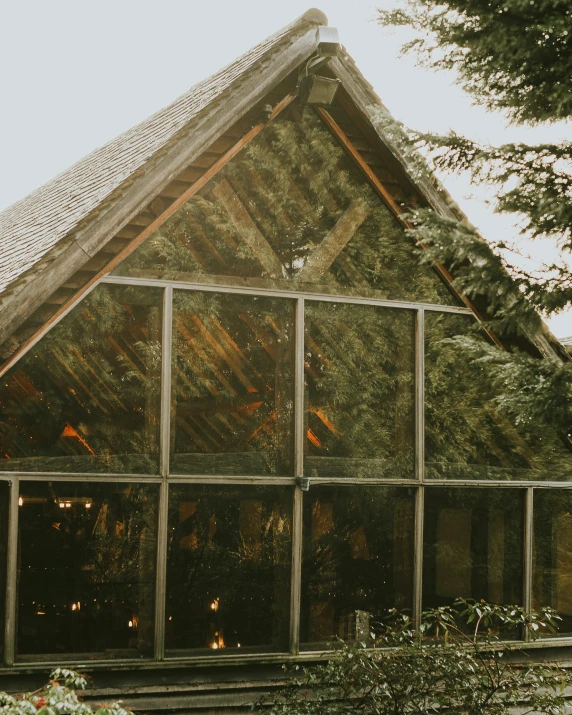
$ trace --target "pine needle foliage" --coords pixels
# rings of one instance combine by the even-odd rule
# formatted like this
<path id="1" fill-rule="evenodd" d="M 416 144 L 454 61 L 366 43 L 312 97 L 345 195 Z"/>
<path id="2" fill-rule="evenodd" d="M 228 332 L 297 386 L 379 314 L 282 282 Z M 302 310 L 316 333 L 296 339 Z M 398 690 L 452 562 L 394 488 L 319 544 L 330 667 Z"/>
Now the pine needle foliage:
<path id="1" fill-rule="evenodd" d="M 454 133 L 443 135 L 411 133 L 403 140 L 412 150 L 424 149 L 431 169 L 460 174 L 468 171 L 474 184 L 488 185 L 495 191 L 497 212 L 514 215 L 525 238 L 550 241 L 561 252 L 558 259 L 531 272 L 511 265 L 507 243 L 501 238 L 489 244 L 465 221 L 448 219 L 424 208 L 410 214 L 417 240 L 426 247 L 424 261 L 441 260 L 456 278 L 457 287 L 481 306 L 486 305 L 489 325 L 505 343 L 516 344 L 520 334 L 535 342 L 546 356 L 546 333 L 538 316 L 548 317 L 572 306 L 572 277 L 570 257 L 572 250 L 572 142 L 566 141 L 539 144 L 509 143 L 497 147 L 485 145 Z M 513 123 L 544 124 L 571 119 L 572 112 L 571 78 L 572 8 L 565 0 L 405 0 L 390 10 L 379 10 L 379 23 L 385 27 L 406 27 L 414 31 L 414 38 L 402 47 L 403 53 L 412 53 L 423 64 L 437 70 L 453 70 L 460 84 L 478 104 L 493 110 L 502 110 Z M 465 342 L 459 344 L 468 360 L 487 360 L 501 393 L 498 401 L 523 423 L 541 414 L 567 432 L 571 426 L 569 403 L 572 392 L 572 376 L 563 351 L 559 359 L 533 360 L 515 351 L 495 358 L 490 349 L 478 353 Z"/>
<path id="2" fill-rule="evenodd" d="M 403 47 L 405 52 L 414 51 L 425 65 L 438 69 L 453 69 L 458 71 L 460 85 L 480 103 L 488 108 L 506 110 L 514 121 L 536 123 L 568 118 L 572 112 L 572 96 L 569 91 L 569 82 L 572 69 L 570 58 L 572 54 L 572 9 L 568 0 L 406 0 L 401 7 L 388 11 L 380 11 L 380 21 L 385 25 L 413 27 L 418 33 L 417 37 Z"/>

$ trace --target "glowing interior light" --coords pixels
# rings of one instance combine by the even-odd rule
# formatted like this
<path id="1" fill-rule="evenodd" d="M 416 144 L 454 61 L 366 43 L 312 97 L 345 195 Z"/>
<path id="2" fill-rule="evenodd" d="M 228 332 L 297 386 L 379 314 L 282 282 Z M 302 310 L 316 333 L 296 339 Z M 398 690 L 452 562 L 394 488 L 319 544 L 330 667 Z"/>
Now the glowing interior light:
<path id="1" fill-rule="evenodd" d="M 172 616 L 169 616 L 168 620 L 171 621 L 172 621 Z"/>
<path id="2" fill-rule="evenodd" d="M 86 509 L 90 509 L 92 505 L 91 502 L 86 502 L 85 505 Z"/>
<path id="3" fill-rule="evenodd" d="M 131 620 L 129 620 L 128 625 L 131 629 L 133 626 L 133 621 Z"/>
<path id="4" fill-rule="evenodd" d="M 59 505 L 60 508 L 64 508 L 65 507 L 65 503 L 64 502 L 60 502 Z"/>
<path id="5" fill-rule="evenodd" d="M 18 502 L 19 506 L 23 506 L 23 498 L 20 496 L 18 500 Z"/>
<path id="6" fill-rule="evenodd" d="M 77 609 L 77 604 L 75 603 L 73 603 L 71 609 L 72 607 L 72 611 L 78 610 Z"/>
<path id="7" fill-rule="evenodd" d="M 239 643 L 237 643 L 237 647 L 240 648 L 241 646 L 241 644 Z"/>
<path id="8" fill-rule="evenodd" d="M 218 649 L 218 644 L 216 641 L 212 643 L 211 648 L 214 649 Z"/>
<path id="9" fill-rule="evenodd" d="M 65 505 L 66 508 L 70 508 L 71 507 L 71 503 L 70 502 L 66 502 Z"/>
<path id="10" fill-rule="evenodd" d="M 210 609 L 214 611 L 214 612 L 218 611 L 219 603 L 219 598 L 215 598 L 211 604 L 210 605 Z"/>

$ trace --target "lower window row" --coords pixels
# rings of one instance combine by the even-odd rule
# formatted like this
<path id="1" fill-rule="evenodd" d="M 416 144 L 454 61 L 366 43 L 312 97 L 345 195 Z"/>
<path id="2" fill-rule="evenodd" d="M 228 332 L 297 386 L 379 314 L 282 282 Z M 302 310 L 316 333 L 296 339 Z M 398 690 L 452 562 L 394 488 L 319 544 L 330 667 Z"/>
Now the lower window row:
<path id="1" fill-rule="evenodd" d="M 156 564 L 159 485 L 25 481 L 20 484 L 18 538 L 16 653 L 20 660 L 51 660 L 63 657 L 100 658 L 153 657 L 157 584 Z M 166 579 L 163 584 L 165 601 L 165 651 L 168 656 L 289 650 L 293 489 L 286 487 L 169 485 Z M 395 487 L 312 486 L 303 498 L 303 555 L 301 581 L 300 643 L 303 650 L 322 650 L 334 636 L 354 639 L 388 608 L 411 610 L 413 601 L 415 488 Z M 430 488 L 425 489 L 423 564 L 423 605 L 429 607 L 447 604 L 461 596 L 501 603 L 523 603 L 524 521 L 525 490 L 514 488 Z M 560 635 L 572 634 L 572 491 L 540 489 L 534 491 L 533 607 L 552 606 L 563 616 Z M 2 576 L 6 576 L 7 528 L 2 529 Z M 7 523 L 8 489 L 4 483 L 0 511 Z"/>

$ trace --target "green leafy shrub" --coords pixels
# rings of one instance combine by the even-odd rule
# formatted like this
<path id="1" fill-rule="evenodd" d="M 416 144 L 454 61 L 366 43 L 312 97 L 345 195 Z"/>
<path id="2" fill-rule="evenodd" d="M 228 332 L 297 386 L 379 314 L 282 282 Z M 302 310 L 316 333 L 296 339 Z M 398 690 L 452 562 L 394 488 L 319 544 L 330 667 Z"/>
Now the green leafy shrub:
<path id="1" fill-rule="evenodd" d="M 260 704 L 260 710 L 271 715 L 337 715 L 355 713 L 386 715 L 453 713 L 457 715 L 502 715 L 511 711 L 529 715 L 543 713 L 554 715 L 567 712 L 564 691 L 572 677 L 562 668 L 528 662 L 522 651 L 522 645 L 509 642 L 523 631 L 533 637 L 555 631 L 558 617 L 550 608 L 530 614 L 520 607 L 491 605 L 486 603 L 459 599 L 454 605 L 424 612 L 418 626 L 406 615 L 393 611 L 387 621 L 379 625 L 375 633 L 364 634 L 360 640 L 352 643 L 337 642 L 325 663 L 305 668 L 296 665 L 290 668 L 293 682 L 268 704 Z"/>
<path id="2" fill-rule="evenodd" d="M 71 670 L 58 668 L 51 673 L 49 682 L 39 690 L 19 696 L 14 696 L 0 691 L 0 715 L 94 715 L 93 709 L 79 698 L 78 691 L 84 690 L 88 684 L 86 678 Z M 95 710 L 95 715 L 133 715 L 120 704 L 120 702 L 102 705 Z"/>

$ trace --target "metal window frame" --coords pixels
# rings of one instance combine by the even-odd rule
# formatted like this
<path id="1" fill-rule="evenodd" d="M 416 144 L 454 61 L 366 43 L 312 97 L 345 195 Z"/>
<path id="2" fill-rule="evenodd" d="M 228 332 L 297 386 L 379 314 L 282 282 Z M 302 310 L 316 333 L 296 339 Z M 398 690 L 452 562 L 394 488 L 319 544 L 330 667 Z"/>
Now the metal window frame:
<path id="1" fill-rule="evenodd" d="M 531 608 L 533 557 L 532 549 L 534 490 L 539 489 L 572 489 L 572 482 L 546 481 L 459 480 L 427 479 L 425 473 L 425 314 L 429 312 L 475 315 L 470 309 L 463 307 L 321 293 L 280 290 L 221 284 L 210 284 L 117 276 L 105 276 L 93 286 L 104 284 L 137 286 L 163 289 L 160 449 L 160 469 L 158 474 L 84 473 L 1 471 L 0 480 L 10 483 L 9 500 L 5 628 L 4 633 L 4 667 L 0 672 L 15 672 L 22 669 L 45 670 L 47 666 L 76 662 L 71 654 L 67 660 L 50 661 L 16 662 L 16 652 L 19 485 L 23 481 L 118 482 L 156 483 L 160 485 L 156 567 L 155 646 L 153 658 L 113 661 L 95 660 L 89 664 L 97 669 L 147 665 L 174 667 L 182 664 L 247 663 L 276 663 L 293 659 L 310 660 L 323 651 L 300 651 L 300 612 L 301 598 L 303 490 L 299 479 L 304 473 L 305 393 L 304 358 L 305 301 L 366 305 L 415 311 L 415 477 L 410 479 L 313 477 L 310 483 L 323 485 L 408 487 L 415 489 L 413 596 L 413 611 L 416 618 L 422 610 L 424 499 L 426 489 L 458 488 L 504 488 L 526 490 L 523 544 L 523 606 Z M 173 296 L 175 290 L 209 292 L 289 299 L 295 302 L 294 341 L 294 438 L 293 471 L 291 475 L 264 476 L 260 475 L 230 476 L 171 474 L 169 469 L 171 417 L 171 387 L 173 320 Z M 168 505 L 170 483 L 285 486 L 293 488 L 293 508 L 289 651 L 236 655 L 164 657 Z M 534 642 L 522 641 L 523 646 L 537 648 L 572 645 L 571 637 L 553 637 Z"/>

